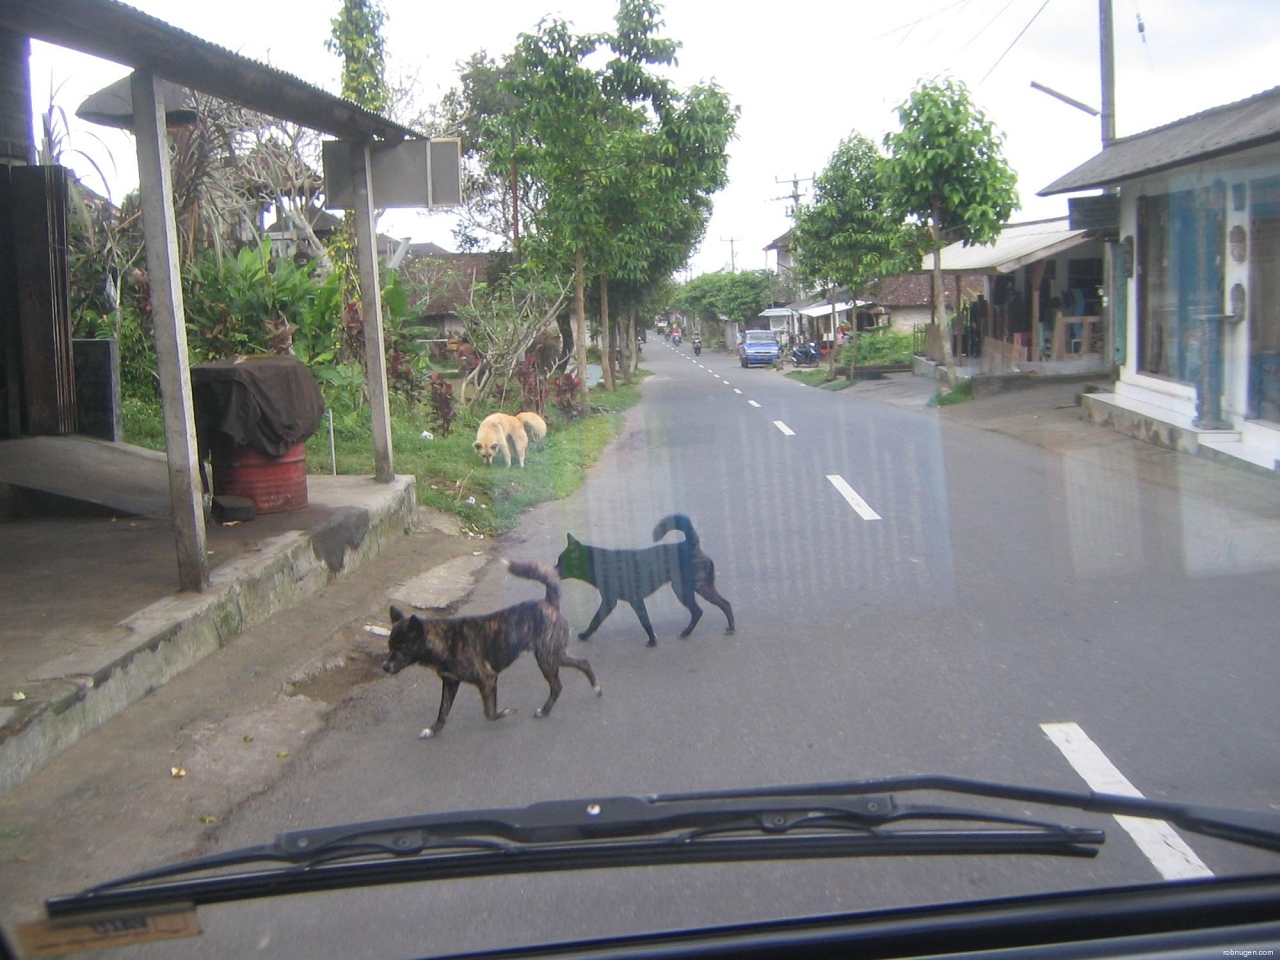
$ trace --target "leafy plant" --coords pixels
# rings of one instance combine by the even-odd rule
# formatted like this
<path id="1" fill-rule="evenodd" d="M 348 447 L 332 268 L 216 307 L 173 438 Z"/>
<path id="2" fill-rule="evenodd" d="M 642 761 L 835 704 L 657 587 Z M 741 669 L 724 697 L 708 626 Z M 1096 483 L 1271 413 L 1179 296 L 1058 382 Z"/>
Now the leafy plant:
<path id="1" fill-rule="evenodd" d="M 857 336 L 856 342 L 851 338 L 842 349 L 836 365 L 850 367 L 855 359 L 855 350 L 857 364 L 870 366 L 907 364 L 911 363 L 913 340 L 911 334 L 905 334 L 888 331 L 873 333 L 862 331 Z"/>
<path id="2" fill-rule="evenodd" d="M 453 387 L 439 371 L 432 373 L 430 377 L 430 400 L 435 416 L 435 420 L 443 436 L 449 436 L 451 432 L 451 427 L 457 415 L 453 395 Z"/>
<path id="3" fill-rule="evenodd" d="M 569 370 L 562 374 L 553 378 L 551 382 L 554 393 L 554 402 L 557 408 L 567 420 L 577 420 L 582 418 L 587 410 L 583 400 L 582 381 Z"/>
<path id="4" fill-rule="evenodd" d="M 521 409 L 535 412 L 541 415 L 544 411 L 551 389 L 549 380 L 537 367 L 530 357 L 516 367 L 516 376 L 521 388 Z"/>
<path id="5" fill-rule="evenodd" d="M 193 355 L 200 359 L 211 360 L 238 355 L 271 352 L 273 334 L 285 327 L 296 329 L 306 313 L 306 305 L 315 298 L 319 284 L 289 258 L 272 258 L 269 241 L 243 248 L 233 257 L 219 257 L 212 251 L 207 251 L 189 266 L 184 276 L 184 302 Z M 313 315 L 307 318 L 313 332 L 319 327 L 318 318 Z"/>

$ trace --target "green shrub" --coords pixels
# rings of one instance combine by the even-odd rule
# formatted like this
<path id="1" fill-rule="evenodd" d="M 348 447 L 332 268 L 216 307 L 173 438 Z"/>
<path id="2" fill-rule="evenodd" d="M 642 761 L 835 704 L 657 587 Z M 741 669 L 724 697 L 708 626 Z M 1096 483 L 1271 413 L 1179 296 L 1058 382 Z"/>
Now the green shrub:
<path id="1" fill-rule="evenodd" d="M 857 366 L 877 366 L 910 364 L 912 357 L 912 336 L 908 333 L 897 333 L 886 330 L 877 332 L 865 331 L 859 332 L 857 340 Z M 848 366 L 852 364 L 854 356 L 854 344 L 850 340 L 842 349 L 837 361 L 838 365 Z"/>

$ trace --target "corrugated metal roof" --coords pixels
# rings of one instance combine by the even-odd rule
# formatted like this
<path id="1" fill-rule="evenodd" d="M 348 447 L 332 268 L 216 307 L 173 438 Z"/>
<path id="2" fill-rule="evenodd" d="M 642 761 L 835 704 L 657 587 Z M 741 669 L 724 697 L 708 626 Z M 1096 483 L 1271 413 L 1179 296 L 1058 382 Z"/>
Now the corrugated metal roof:
<path id="1" fill-rule="evenodd" d="M 1155 129 L 1117 140 L 1099 154 L 1039 191 L 1040 196 L 1097 188 L 1269 143 L 1280 141 L 1280 86 L 1241 101 L 1213 108 Z"/>
<path id="2" fill-rule="evenodd" d="M 0 5 L 0 27 L 44 41 L 97 56 L 129 67 L 149 69 L 164 79 L 243 106 L 338 137 L 358 140 L 377 136 L 395 140 L 416 135 L 411 130 L 354 103 L 310 85 L 289 74 L 227 50 L 115 0 L 5 0 Z"/>
<path id="3" fill-rule="evenodd" d="M 1067 217 L 1004 226 L 998 239 L 993 244 L 964 246 L 962 242 L 953 243 L 942 250 L 941 261 L 944 273 L 1009 273 L 1028 263 L 1054 255 L 1087 241 L 1086 231 L 1069 229 Z M 933 270 L 933 254 L 924 257 L 922 269 L 927 272 Z"/>

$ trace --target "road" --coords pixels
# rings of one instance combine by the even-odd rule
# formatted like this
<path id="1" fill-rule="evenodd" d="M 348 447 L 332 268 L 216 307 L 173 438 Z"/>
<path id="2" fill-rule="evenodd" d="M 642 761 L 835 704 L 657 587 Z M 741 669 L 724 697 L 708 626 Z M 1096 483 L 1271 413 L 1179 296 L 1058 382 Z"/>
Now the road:
<path id="1" fill-rule="evenodd" d="M 546 688 L 532 662 L 520 661 L 500 678 L 499 702 L 520 712 L 495 724 L 484 721 L 476 691 L 465 687 L 441 736 L 422 742 L 416 732 L 435 716 L 440 681 L 421 669 L 369 682 L 333 711 L 284 776 L 237 808 L 216 833 L 216 850 L 262 842 L 280 830 L 451 809 L 521 805 L 542 800 L 940 773 L 1072 790 L 1117 789 L 1118 775 L 1147 796 L 1268 810 L 1277 807 L 1275 623 L 1280 619 L 1275 524 L 1259 528 L 1255 540 L 1223 542 L 1221 508 L 1145 466 L 1064 455 L 942 418 L 801 386 L 769 370 L 742 370 L 732 358 L 654 342 L 643 361 L 654 374 L 625 431 L 573 497 L 537 508 L 498 546 L 505 556 L 552 562 L 570 535 L 603 547 L 647 546 L 655 521 L 676 510 L 691 516 L 738 622 L 733 636 L 710 604 L 691 639 L 676 639 L 688 615 L 665 587 L 647 605 L 660 642 L 650 649 L 631 609 L 621 603 L 589 644 L 572 641 L 572 653 L 590 658 L 605 690 L 600 700 L 572 670 L 552 717 L 533 718 Z M 377 930 L 377 954 L 446 952 L 804 914 L 1275 869 L 1268 856 L 1197 837 L 1134 838 L 1110 818 L 1058 811 L 1054 820 L 1108 830 L 1106 849 L 1096 860 L 976 857 L 660 868 L 455 882 L 203 910 L 204 938 L 155 948 L 154 955 L 360 956 Z M 487 610 L 541 593 L 490 563 L 463 612 Z M 565 586 L 565 609 L 577 629 L 591 618 L 598 594 L 573 581 Z"/>

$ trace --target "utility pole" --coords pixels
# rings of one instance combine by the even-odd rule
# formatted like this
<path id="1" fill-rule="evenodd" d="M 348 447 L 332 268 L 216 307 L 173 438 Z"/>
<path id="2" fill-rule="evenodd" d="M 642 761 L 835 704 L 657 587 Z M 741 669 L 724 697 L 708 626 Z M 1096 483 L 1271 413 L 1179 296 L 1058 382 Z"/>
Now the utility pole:
<path id="1" fill-rule="evenodd" d="M 731 237 L 729 238 L 721 238 L 721 242 L 727 242 L 730 244 L 731 258 L 731 272 L 736 273 L 736 268 L 735 249 L 734 244 L 745 238 L 737 238 Z"/>
<path id="2" fill-rule="evenodd" d="M 799 202 L 802 196 L 798 185 L 802 182 L 810 182 L 815 179 L 812 175 L 808 178 L 800 178 L 793 173 L 793 177 L 789 180 L 775 178 L 775 182 L 779 184 L 791 182 L 792 188 L 791 194 L 772 199 L 777 200 L 784 200 L 789 199 L 793 202 L 788 214 L 794 222 L 798 217 Z"/>
<path id="3" fill-rule="evenodd" d="M 1114 44 L 1112 13 L 1112 0 L 1099 0 L 1099 18 L 1102 108 L 1101 113 L 1101 137 L 1103 149 L 1109 147 L 1115 138 L 1115 77 Z"/>

